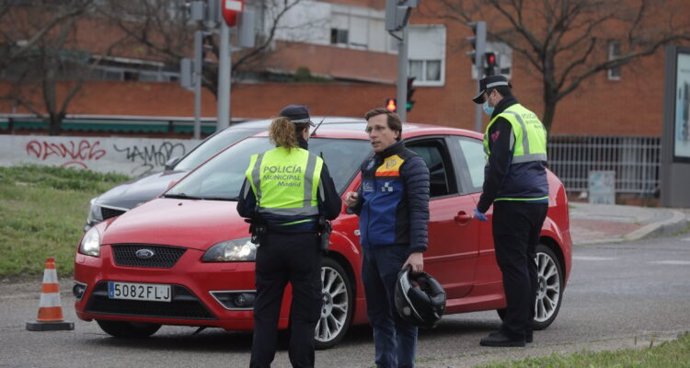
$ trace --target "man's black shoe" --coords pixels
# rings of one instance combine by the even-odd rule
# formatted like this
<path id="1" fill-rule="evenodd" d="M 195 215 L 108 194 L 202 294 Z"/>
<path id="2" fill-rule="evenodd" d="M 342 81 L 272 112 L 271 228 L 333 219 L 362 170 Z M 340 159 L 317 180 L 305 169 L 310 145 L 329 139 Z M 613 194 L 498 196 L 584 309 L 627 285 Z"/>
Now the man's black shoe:
<path id="1" fill-rule="evenodd" d="M 532 334 L 528 334 L 527 336 L 526 334 L 525 341 L 527 343 L 532 343 L 533 341 L 533 336 Z"/>
<path id="2" fill-rule="evenodd" d="M 494 332 L 485 337 L 480 340 L 480 346 L 497 347 L 525 347 L 525 339 L 517 339 L 511 338 L 507 336 L 501 332 Z"/>

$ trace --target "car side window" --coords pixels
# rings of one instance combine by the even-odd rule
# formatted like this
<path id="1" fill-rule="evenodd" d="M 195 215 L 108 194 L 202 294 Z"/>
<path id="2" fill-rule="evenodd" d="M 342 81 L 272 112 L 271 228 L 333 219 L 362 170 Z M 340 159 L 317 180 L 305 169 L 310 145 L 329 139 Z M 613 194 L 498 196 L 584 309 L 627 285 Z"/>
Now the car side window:
<path id="1" fill-rule="evenodd" d="M 439 197 L 457 193 L 452 167 L 446 147 L 442 139 L 427 139 L 425 140 L 417 140 L 405 143 L 408 148 L 413 151 L 423 158 L 430 172 L 430 197 Z"/>
<path id="2" fill-rule="evenodd" d="M 486 162 L 486 157 L 483 149 L 483 145 L 480 140 L 466 137 L 458 137 L 458 142 L 460 149 L 459 155 L 457 155 L 462 167 L 461 174 L 463 185 L 463 194 L 481 192 L 484 180 L 484 169 Z"/>

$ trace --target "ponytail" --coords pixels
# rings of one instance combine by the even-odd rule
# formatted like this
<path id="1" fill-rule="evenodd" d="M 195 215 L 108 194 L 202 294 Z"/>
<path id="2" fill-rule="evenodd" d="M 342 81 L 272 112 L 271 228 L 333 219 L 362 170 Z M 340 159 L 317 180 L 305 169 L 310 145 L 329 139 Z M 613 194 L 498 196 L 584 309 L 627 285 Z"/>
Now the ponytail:
<path id="1" fill-rule="evenodd" d="M 291 121 L 291 120 L 285 117 L 279 117 L 274 119 L 269 128 L 269 138 L 272 143 L 277 146 L 289 149 L 298 147 L 297 135 L 295 125 Z"/>

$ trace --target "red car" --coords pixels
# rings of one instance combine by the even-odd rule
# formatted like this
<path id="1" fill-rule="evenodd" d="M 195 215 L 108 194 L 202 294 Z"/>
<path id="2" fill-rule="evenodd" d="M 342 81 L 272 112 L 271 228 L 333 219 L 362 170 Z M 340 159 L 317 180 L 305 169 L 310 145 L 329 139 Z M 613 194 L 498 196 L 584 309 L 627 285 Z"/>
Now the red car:
<path id="1" fill-rule="evenodd" d="M 256 246 L 249 241 L 248 224 L 236 213 L 236 203 L 250 155 L 272 147 L 265 132 L 229 147 L 193 171 L 162 195 L 115 218 L 108 219 L 89 230 L 80 241 L 75 260 L 75 307 L 79 319 L 95 320 L 105 332 L 116 337 L 144 337 L 153 334 L 163 325 L 178 325 L 219 327 L 229 330 L 253 330 L 252 308 L 255 294 L 254 273 Z M 406 124 L 402 132 L 408 147 L 425 159 L 431 174 L 431 194 L 428 250 L 425 254 L 425 269 L 442 283 L 447 293 L 446 314 L 497 309 L 500 315 L 505 303 L 500 271 L 495 261 L 490 222 L 471 220 L 482 188 L 485 158 L 480 133 L 439 126 Z M 367 323 L 366 306 L 360 274 L 361 254 L 357 216 L 346 213 L 345 208 L 334 222 L 329 249 L 322 264 L 323 306 L 315 337 L 318 348 L 332 347 L 342 339 L 350 325 Z M 540 330 L 550 325 L 557 316 L 571 268 L 571 242 L 567 199 L 563 184 L 549 172 L 550 207 L 538 249 L 539 290 L 536 305 L 535 327 Z M 356 190 L 360 182 L 358 167 L 372 152 L 363 124 L 332 125 L 317 127 L 309 142 L 309 149 L 323 157 L 340 193 Z M 285 292 L 279 328 L 287 328 L 291 293 Z"/>

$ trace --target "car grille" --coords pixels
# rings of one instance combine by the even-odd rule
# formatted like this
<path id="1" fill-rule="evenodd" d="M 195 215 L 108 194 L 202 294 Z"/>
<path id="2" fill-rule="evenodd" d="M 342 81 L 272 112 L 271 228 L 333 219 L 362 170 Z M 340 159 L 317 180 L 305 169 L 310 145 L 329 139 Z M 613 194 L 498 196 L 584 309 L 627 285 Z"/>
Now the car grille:
<path id="1" fill-rule="evenodd" d="M 111 208 L 105 207 L 101 207 L 100 209 L 103 220 L 113 217 L 118 216 L 126 212 L 126 210 Z"/>
<path id="2" fill-rule="evenodd" d="M 86 308 L 87 312 L 135 316 L 194 319 L 212 320 L 216 319 L 206 308 L 198 298 L 186 288 L 178 285 L 172 285 L 172 302 L 157 302 L 130 300 L 110 299 L 108 296 L 108 287 L 107 282 L 102 282 L 97 285 L 91 295 Z"/>
<path id="3" fill-rule="evenodd" d="M 118 245 L 113 245 L 113 252 L 116 265 L 121 266 L 125 266 L 149 268 L 172 268 L 178 260 L 184 253 L 187 249 L 175 247 L 161 246 L 156 246 L 141 244 L 122 244 Z M 154 253 L 150 258 L 143 258 L 137 257 L 136 252 L 143 249 L 148 249 Z"/>

